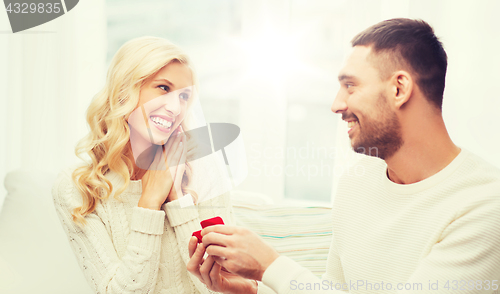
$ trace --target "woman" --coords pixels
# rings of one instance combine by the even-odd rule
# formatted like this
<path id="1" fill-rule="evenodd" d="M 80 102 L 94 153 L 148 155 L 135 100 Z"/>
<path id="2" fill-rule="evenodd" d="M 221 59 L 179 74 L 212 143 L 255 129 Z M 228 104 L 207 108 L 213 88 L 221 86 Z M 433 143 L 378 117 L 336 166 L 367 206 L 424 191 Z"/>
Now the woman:
<path id="1" fill-rule="evenodd" d="M 88 110 L 87 117 L 91 132 L 76 147 L 77 156 L 85 152 L 90 158 L 84 165 L 63 171 L 54 184 L 52 192 L 56 210 L 83 272 L 92 289 L 97 293 L 206 293 L 210 292 L 199 280 L 187 272 L 186 265 L 189 259 L 187 246 L 192 233 L 200 229 L 200 220 L 220 215 L 226 223 L 231 223 L 233 218 L 229 201 L 229 192 L 196 205 L 184 207 L 179 199 L 197 200 L 198 195 L 209 191 L 210 184 L 205 173 L 213 175 L 213 164 L 189 163 L 195 149 L 195 142 L 182 132 L 188 129 L 189 111 L 194 102 L 196 85 L 194 74 L 187 56 L 177 47 L 164 39 L 151 37 L 142 37 L 128 42 L 118 50 L 111 63 L 104 88 L 94 98 Z"/>

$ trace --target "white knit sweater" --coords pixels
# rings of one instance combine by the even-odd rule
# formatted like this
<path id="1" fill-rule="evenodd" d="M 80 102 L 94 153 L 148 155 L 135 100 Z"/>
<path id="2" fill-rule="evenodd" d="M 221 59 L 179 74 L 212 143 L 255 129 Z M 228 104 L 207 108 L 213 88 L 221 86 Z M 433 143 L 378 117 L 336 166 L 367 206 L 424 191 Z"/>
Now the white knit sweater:
<path id="1" fill-rule="evenodd" d="M 306 269 L 285 257 L 279 257 L 264 273 L 263 282 L 279 293 L 413 293 L 499 293 L 500 281 L 500 170 L 467 151 L 462 149 L 461 153 L 445 168 L 433 176 L 414 184 L 400 185 L 390 181 L 386 174 L 387 166 L 383 160 L 366 157 L 341 178 L 333 207 L 333 237 L 327 263 L 327 270 L 321 281 Z"/>
<path id="2" fill-rule="evenodd" d="M 53 186 L 52 194 L 56 210 L 80 266 L 93 291 L 100 294 L 145 293 L 177 294 L 212 293 L 195 277 L 186 271 L 186 264 L 188 260 L 188 242 L 193 232 L 201 229 L 199 221 L 216 216 L 221 216 L 226 224 L 234 224 L 230 200 L 230 194 L 226 193 L 193 206 L 181 208 L 178 200 L 166 203 L 159 211 L 137 207 L 142 191 L 142 180 L 132 181 L 125 191 L 119 196 L 123 201 L 116 200 L 113 193 L 108 200 L 98 202 L 94 212 L 85 217 L 87 225 L 80 227 L 72 221 L 71 210 L 81 205 L 82 199 L 71 178 L 72 167 L 61 172 Z M 114 192 L 123 182 L 117 173 L 111 171 L 105 175 L 113 184 Z"/>

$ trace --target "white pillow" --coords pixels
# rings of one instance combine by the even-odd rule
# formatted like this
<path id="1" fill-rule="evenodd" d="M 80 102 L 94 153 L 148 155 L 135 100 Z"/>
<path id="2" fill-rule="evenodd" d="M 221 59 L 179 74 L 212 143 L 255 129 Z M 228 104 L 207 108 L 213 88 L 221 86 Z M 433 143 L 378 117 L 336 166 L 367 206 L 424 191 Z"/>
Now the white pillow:
<path id="1" fill-rule="evenodd" d="M 56 178 L 56 174 L 43 171 L 25 170 L 18 170 L 6 174 L 5 185 L 8 193 L 5 199 L 0 215 L 0 293 L 30 294 L 34 293 L 41 294 L 89 294 L 93 292 L 88 285 L 82 273 L 55 211 L 51 194 L 51 188 Z"/>

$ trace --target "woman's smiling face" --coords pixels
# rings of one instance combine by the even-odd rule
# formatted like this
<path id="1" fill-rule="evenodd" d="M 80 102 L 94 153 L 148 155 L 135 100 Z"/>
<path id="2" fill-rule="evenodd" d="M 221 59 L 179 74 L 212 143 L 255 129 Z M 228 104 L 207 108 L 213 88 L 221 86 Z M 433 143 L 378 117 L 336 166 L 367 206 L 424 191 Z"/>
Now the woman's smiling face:
<path id="1" fill-rule="evenodd" d="M 192 73 L 189 67 L 182 63 L 177 61 L 172 61 L 147 80 L 141 88 L 139 102 L 135 110 L 131 114 L 128 120 L 129 125 L 131 129 L 131 140 L 135 135 L 139 139 L 145 140 L 156 145 L 164 145 L 170 136 L 178 127 L 185 117 L 189 102 L 193 94 L 193 86 Z"/>

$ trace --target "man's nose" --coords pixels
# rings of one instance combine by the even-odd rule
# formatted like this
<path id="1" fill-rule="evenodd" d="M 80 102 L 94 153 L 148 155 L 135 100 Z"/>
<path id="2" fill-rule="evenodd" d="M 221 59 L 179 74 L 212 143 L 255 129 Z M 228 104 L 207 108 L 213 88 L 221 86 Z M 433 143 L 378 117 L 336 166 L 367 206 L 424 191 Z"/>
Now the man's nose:
<path id="1" fill-rule="evenodd" d="M 344 94 L 346 93 L 341 93 L 341 91 L 340 89 L 332 104 L 331 109 L 332 112 L 341 114 L 347 110 L 347 105 L 346 103 L 347 99 L 347 95 Z"/>

